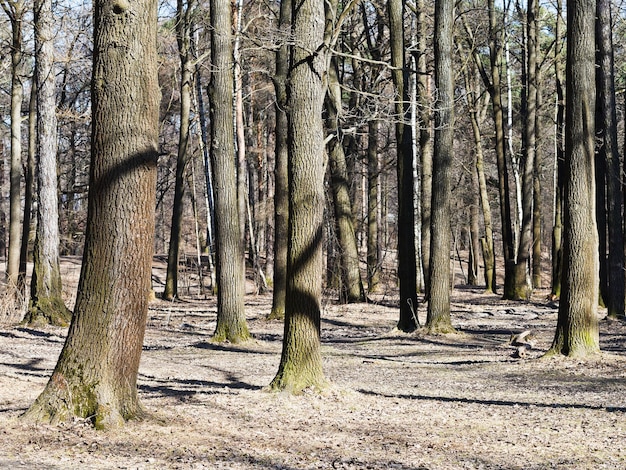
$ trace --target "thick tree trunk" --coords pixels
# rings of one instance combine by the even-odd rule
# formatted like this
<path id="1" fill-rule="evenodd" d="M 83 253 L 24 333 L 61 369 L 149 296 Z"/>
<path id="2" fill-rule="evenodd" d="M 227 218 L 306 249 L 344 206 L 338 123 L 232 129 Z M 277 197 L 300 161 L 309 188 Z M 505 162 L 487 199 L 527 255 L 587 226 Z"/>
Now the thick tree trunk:
<path id="1" fill-rule="evenodd" d="M 234 343 L 249 340 L 249 333 L 245 317 L 244 302 L 245 287 L 244 268 L 244 248 L 242 244 L 237 185 L 237 172 L 235 154 L 233 110 L 233 53 L 232 12 L 230 3 L 222 0 L 211 0 L 211 49 L 214 69 L 209 87 L 211 118 L 211 156 L 215 179 L 214 189 L 216 218 L 217 275 L 218 301 L 217 323 L 214 337 L 215 341 L 229 341 Z"/>
<path id="2" fill-rule="evenodd" d="M 156 44 L 157 2 L 152 0 L 138 0 L 132 3 L 118 0 L 114 2 L 97 2 L 94 6 L 94 60 L 92 91 L 92 154 L 86 242 L 75 310 L 68 336 L 52 376 L 45 389 L 26 414 L 27 418 L 41 421 L 56 422 L 78 417 L 91 419 L 98 428 L 113 427 L 141 415 L 136 383 L 147 314 L 153 247 L 159 102 Z"/>
<path id="3" fill-rule="evenodd" d="M 172 300 L 178 296 L 178 274 L 182 228 L 184 209 L 183 201 L 185 190 L 185 177 L 190 157 L 188 149 L 193 72 L 190 51 L 191 12 L 192 6 L 191 1 L 177 0 L 176 35 L 181 66 L 180 97 L 180 117 L 179 140 L 175 181 L 175 191 L 173 204 L 165 288 L 163 294 L 163 299 Z"/>
<path id="4" fill-rule="evenodd" d="M 396 120 L 397 170 L 398 194 L 398 272 L 400 296 L 400 313 L 397 328 L 405 332 L 412 332 L 418 327 L 415 311 L 417 307 L 417 274 L 414 223 L 415 215 L 414 211 L 413 180 L 413 151 L 412 138 L 410 126 L 406 124 L 409 109 L 407 71 L 405 65 L 404 27 L 403 22 L 404 0 L 389 0 L 388 9 L 390 24 L 391 60 L 393 68 L 392 73 L 393 82 L 396 89 Z"/>
<path id="5" fill-rule="evenodd" d="M 288 124 L 286 111 L 287 101 L 287 91 L 286 87 L 289 62 L 289 56 L 288 37 L 291 26 L 291 0 L 282 0 L 280 7 L 279 29 L 281 33 L 281 44 L 279 49 L 276 53 L 276 72 L 273 80 L 276 94 L 275 162 L 274 177 L 275 181 L 274 202 L 274 221 L 275 227 L 274 250 L 273 301 L 269 318 L 283 319 L 285 312 L 285 301 L 287 277 L 287 249 L 289 204 L 288 197 L 288 148 L 287 144 Z"/>
<path id="6" fill-rule="evenodd" d="M 437 93 L 437 99 L 435 103 L 435 132 L 433 162 L 433 187 L 431 227 L 430 274 L 426 328 L 431 333 L 445 333 L 454 331 L 451 323 L 450 308 L 450 260 L 451 242 L 450 209 L 451 185 L 450 176 L 454 147 L 454 89 L 452 59 L 453 42 L 454 0 L 441 0 L 435 4 L 435 81 Z"/>
<path id="7" fill-rule="evenodd" d="M 320 308 L 323 267 L 322 245 L 324 200 L 324 179 L 325 167 L 322 113 L 325 90 L 323 79 L 326 73 L 326 53 L 324 45 L 324 0 L 304 0 L 292 6 L 292 28 L 294 43 L 292 47 L 288 89 L 289 131 L 289 225 L 288 252 L 288 278 L 286 296 L 285 325 L 281 360 L 277 374 L 269 388 L 297 393 L 308 387 L 323 388 L 326 383 L 322 368 L 320 336 Z"/>
<path id="8" fill-rule="evenodd" d="M 57 188 L 58 184 L 57 173 L 57 137 L 56 94 L 54 62 L 53 27 L 52 5 L 50 0 L 35 0 L 35 45 L 37 104 L 37 146 L 39 162 L 37 169 L 38 184 L 37 227 L 33 258 L 34 263 L 31 281 L 31 294 L 29 311 L 24 321 L 31 323 L 46 323 L 56 325 L 67 326 L 71 319 L 71 311 L 65 306 L 62 296 L 62 285 L 59 258 L 59 224 Z"/>
<path id="9" fill-rule="evenodd" d="M 568 46 L 567 50 L 566 165 L 564 229 L 564 259 L 562 287 L 557 326 L 554 340 L 549 354 L 561 354 L 569 356 L 585 356 L 599 351 L 599 340 L 597 310 L 598 298 L 598 235 L 595 221 L 594 154 L 595 124 L 594 120 L 595 104 L 595 43 L 589 39 L 594 37 L 594 16 L 588 13 L 595 10 L 595 0 L 571 0 L 567 7 Z"/>

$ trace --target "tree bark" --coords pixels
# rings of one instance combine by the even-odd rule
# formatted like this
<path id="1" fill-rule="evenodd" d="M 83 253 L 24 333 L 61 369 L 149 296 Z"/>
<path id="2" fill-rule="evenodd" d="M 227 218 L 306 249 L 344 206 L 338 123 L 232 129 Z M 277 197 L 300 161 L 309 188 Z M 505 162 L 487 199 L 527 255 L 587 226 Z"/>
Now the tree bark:
<path id="1" fill-rule="evenodd" d="M 292 5 L 292 30 L 294 42 L 292 48 L 288 81 L 289 157 L 289 210 L 288 271 L 284 336 L 282 354 L 278 372 L 270 385 L 271 389 L 297 393 L 308 387 L 323 388 L 326 383 L 322 368 L 320 336 L 320 308 L 323 268 L 322 238 L 323 228 L 325 162 L 322 112 L 325 90 L 323 81 L 326 73 L 326 53 L 324 41 L 324 0 L 304 0 Z"/>
<path id="2" fill-rule="evenodd" d="M 378 192 L 380 181 L 379 171 L 378 140 L 378 135 L 380 124 L 378 120 L 371 120 L 368 124 L 368 147 L 367 151 L 368 163 L 368 191 L 367 214 L 367 272 L 368 292 L 373 293 L 378 290 L 380 282 L 380 266 L 378 233 L 379 233 L 378 215 L 379 211 L 379 197 Z"/>
<path id="3" fill-rule="evenodd" d="M 601 260 L 606 262 L 605 266 L 607 283 L 602 296 L 610 317 L 624 315 L 625 278 L 624 273 L 624 240 L 622 207 L 623 199 L 622 179 L 620 169 L 620 160 L 617 139 L 617 123 L 615 94 L 611 4 L 606 0 L 597 0 L 596 30 L 597 50 L 596 86 L 598 99 L 597 104 L 597 132 L 600 142 L 597 159 L 603 160 L 605 172 L 603 178 L 598 174 L 597 184 L 605 187 L 605 204 L 598 200 L 598 210 L 606 210 L 606 227 L 599 226 L 599 230 L 608 233 L 608 242 L 606 251 L 600 251 Z"/>
<path id="4" fill-rule="evenodd" d="M 421 192 L 420 196 L 421 230 L 421 256 L 424 279 L 424 290 L 428 293 L 431 232 L 432 168 L 433 148 L 431 123 L 432 106 L 430 84 L 431 77 L 428 72 L 427 59 L 428 38 L 424 0 L 417 0 L 416 4 L 417 14 L 416 20 L 418 57 L 417 58 L 417 101 L 419 117 L 419 141 L 421 169 L 420 180 Z"/>
<path id="5" fill-rule="evenodd" d="M 594 16 L 588 14 L 596 8 L 595 0 L 573 0 L 568 3 L 567 16 L 568 46 L 567 50 L 566 161 L 564 231 L 564 258 L 562 288 L 556 332 L 549 354 L 560 354 L 579 357 L 599 352 L 599 339 L 597 314 L 598 294 L 598 234 L 595 220 L 594 155 L 595 124 L 594 120 L 595 104 L 595 43 L 589 39 L 594 37 Z"/>
<path id="6" fill-rule="evenodd" d="M 37 176 L 38 180 L 37 227 L 33 259 L 34 263 L 31 284 L 30 306 L 25 321 L 30 324 L 39 323 L 67 326 L 71 319 L 71 312 L 65 305 L 62 296 L 62 284 L 59 259 L 59 224 L 57 186 L 57 134 L 55 70 L 54 66 L 53 21 L 51 0 L 35 0 L 35 47 L 37 103 L 37 149 L 38 159 Z"/>
<path id="7" fill-rule="evenodd" d="M 244 248 L 242 243 L 237 186 L 237 173 L 235 153 L 233 112 L 233 51 L 232 12 L 230 3 L 222 0 L 211 0 L 211 49 L 214 69 L 209 86 L 211 125 L 211 158 L 215 178 L 214 189 L 216 220 L 217 276 L 218 298 L 217 324 L 214 336 L 215 341 L 229 341 L 235 343 L 249 339 L 249 333 L 245 317 L 244 302 L 245 287 L 244 268 Z"/>
<path id="8" fill-rule="evenodd" d="M 272 309 L 268 318 L 283 319 L 285 312 L 285 301 L 287 277 L 287 249 L 289 204 L 288 195 L 288 147 L 287 143 L 288 123 L 286 111 L 287 101 L 287 82 L 289 66 L 289 52 L 288 39 L 291 26 L 291 0 L 282 0 L 280 6 L 279 29 L 281 33 L 281 42 L 280 47 L 276 53 L 276 72 L 273 80 L 276 94 L 275 163 L 274 175 L 275 181 L 274 204 L 274 221 L 275 227 L 273 293 Z"/>
<path id="9" fill-rule="evenodd" d="M 342 142 L 340 125 L 341 99 L 341 88 L 336 68 L 336 62 L 331 58 L 328 73 L 328 87 L 325 100 L 326 122 L 327 131 L 333 135 L 327 145 L 330 168 L 331 181 L 337 238 L 338 238 L 341 263 L 341 284 L 340 301 L 351 303 L 365 301 L 365 295 L 359 267 L 359 257 L 354 225 L 348 171 L 345 154 Z M 333 24 L 327 20 L 327 24 Z"/>
<path id="10" fill-rule="evenodd" d="M 556 19 L 555 36 L 556 40 L 554 68 L 557 95 L 556 102 L 555 145 L 556 150 L 555 159 L 554 198 L 554 220 L 552 234 L 552 270 L 551 297 L 559 299 L 561 292 L 561 277 L 563 265 L 563 228 L 562 223 L 564 191 L 564 179 L 565 139 L 565 98 L 562 59 L 563 55 L 562 38 L 563 31 L 562 8 L 562 0 L 557 0 L 556 7 Z"/>
<path id="11" fill-rule="evenodd" d="M 153 248 L 156 174 L 158 150 L 159 100 L 156 45 L 157 1 L 139 0 L 131 3 L 117 0 L 113 2 L 97 1 L 94 6 L 94 41 L 92 95 L 92 153 L 86 242 L 75 310 L 65 344 L 53 373 L 45 389 L 26 414 L 26 418 L 54 423 L 78 417 L 91 419 L 97 428 L 114 427 L 143 414 L 138 400 L 136 384 L 147 313 Z"/>
<path id="12" fill-rule="evenodd" d="M 180 119 L 179 138 L 175 182 L 175 190 L 172 212 L 170 238 L 166 276 L 166 281 L 163 294 L 163 300 L 172 300 L 178 296 L 178 273 L 180 253 L 180 246 L 184 208 L 183 201 L 185 190 L 185 176 L 190 158 L 190 154 L 188 150 L 192 84 L 193 78 L 193 71 L 190 50 L 192 0 L 178 0 L 176 16 L 176 35 L 181 66 L 180 97 Z"/>
<path id="13" fill-rule="evenodd" d="M 437 93 L 437 99 L 435 103 L 435 132 L 433 162 L 433 185 L 431 227 L 430 273 L 426 329 L 432 333 L 445 333 L 454 331 L 451 321 L 450 310 L 450 260 L 451 242 L 450 209 L 451 186 L 450 175 L 454 149 L 454 89 L 452 59 L 453 42 L 454 0 L 441 0 L 435 4 L 435 82 Z"/>
<path id="14" fill-rule="evenodd" d="M 18 284 L 18 290 L 22 296 L 25 296 L 26 279 L 30 240 L 30 236 L 32 217 L 35 186 L 35 161 L 37 150 L 37 91 L 36 80 L 34 80 L 31 89 L 29 104 L 29 124 L 28 151 L 24 177 L 25 182 L 24 208 L 23 213 L 22 230 Z"/>
<path id="15" fill-rule="evenodd" d="M 13 294 L 17 294 L 19 272 L 21 223 L 22 210 L 21 205 L 21 155 L 22 151 L 21 138 L 21 110 L 23 97 L 22 72 L 23 42 L 23 33 L 22 29 L 23 19 L 27 7 L 23 0 L 12 2 L 2 0 L 2 6 L 10 20 L 12 31 L 11 54 L 11 144 L 9 206 L 9 240 L 6 270 L 8 286 Z M 9 320 L 19 320 L 17 317 Z"/>
<path id="16" fill-rule="evenodd" d="M 498 189 L 499 193 L 502 237 L 505 274 L 504 287 L 504 296 L 506 299 L 514 284 L 514 275 L 515 255 L 513 233 L 511 222 L 511 208 L 509 196 L 509 179 L 506 158 L 506 142 L 501 87 L 500 70 L 502 63 L 502 28 L 498 18 L 494 0 L 488 0 L 489 22 L 490 75 L 483 77 L 492 99 L 493 105 L 493 117 L 495 129 L 496 144 L 495 148 L 498 171 Z"/>
<path id="17" fill-rule="evenodd" d="M 405 64 L 404 26 L 403 22 L 404 0 L 389 0 L 388 7 L 390 30 L 392 77 L 396 92 L 396 120 L 397 171 L 398 193 L 398 275 L 400 295 L 400 313 L 397 328 L 405 332 L 411 332 L 418 328 L 415 313 L 417 306 L 417 274 L 414 224 L 413 169 L 413 151 L 411 130 L 407 122 L 407 117 L 409 110 L 407 70 Z"/>

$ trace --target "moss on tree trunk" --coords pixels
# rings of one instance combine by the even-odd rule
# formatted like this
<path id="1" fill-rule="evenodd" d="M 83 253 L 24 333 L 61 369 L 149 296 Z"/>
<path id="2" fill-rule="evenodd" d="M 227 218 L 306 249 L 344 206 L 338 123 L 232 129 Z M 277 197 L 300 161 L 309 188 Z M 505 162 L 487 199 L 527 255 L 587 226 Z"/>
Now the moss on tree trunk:
<path id="1" fill-rule="evenodd" d="M 147 315 L 153 249 L 159 102 L 156 44 L 157 4 L 156 0 L 139 0 L 131 3 L 97 1 L 94 6 L 94 41 L 92 99 L 92 154 L 85 249 L 75 309 L 66 341 L 54 371 L 43 392 L 24 416 L 35 421 L 59 422 L 76 416 L 91 419 L 98 428 L 118 427 L 125 421 L 142 415 L 136 384 Z"/>

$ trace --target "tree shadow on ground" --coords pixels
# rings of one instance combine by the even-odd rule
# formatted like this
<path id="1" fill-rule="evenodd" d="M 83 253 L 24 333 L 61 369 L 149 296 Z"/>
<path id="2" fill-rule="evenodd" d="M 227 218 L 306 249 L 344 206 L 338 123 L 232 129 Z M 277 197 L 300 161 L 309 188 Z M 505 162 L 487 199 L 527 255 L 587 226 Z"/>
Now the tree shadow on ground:
<path id="1" fill-rule="evenodd" d="M 507 400 L 489 400 L 461 397 L 432 396 L 417 394 L 386 394 L 364 389 L 357 389 L 357 392 L 371 396 L 382 397 L 396 399 L 405 399 L 419 401 L 433 401 L 445 403 L 476 404 L 490 406 L 523 407 L 532 407 L 558 409 L 565 409 L 572 408 L 576 409 L 595 410 L 610 412 L 626 412 L 626 407 L 619 407 L 595 405 L 591 405 L 576 403 L 552 403 L 530 402 Z"/>

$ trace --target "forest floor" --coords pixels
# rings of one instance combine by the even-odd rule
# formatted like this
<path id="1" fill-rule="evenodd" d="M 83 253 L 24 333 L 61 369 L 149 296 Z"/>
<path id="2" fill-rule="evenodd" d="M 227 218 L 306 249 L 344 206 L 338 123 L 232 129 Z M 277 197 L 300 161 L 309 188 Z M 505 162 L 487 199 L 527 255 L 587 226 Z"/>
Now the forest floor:
<path id="1" fill-rule="evenodd" d="M 340 305 L 326 299 L 322 314 L 322 346 L 324 369 L 330 385 L 323 393 L 306 392 L 299 396 L 264 391 L 279 367 L 283 323 L 264 319 L 271 307 L 271 295 L 246 295 L 247 320 L 254 339 L 244 344 L 215 344 L 211 340 L 216 314 L 215 298 L 186 300 L 173 303 L 156 300 L 151 304 L 139 376 L 139 393 L 149 417 L 113 431 L 96 431 L 83 419 L 57 426 L 27 424 L 18 419 L 43 389 L 63 344 L 66 329 L 0 328 L 0 468 L 27 469 L 93 468 L 98 469 L 567 469 L 626 469 L 626 322 L 600 319 L 602 355 L 586 360 L 541 359 L 553 340 L 558 304 L 547 300 L 547 291 L 541 291 L 529 302 L 505 302 L 476 288 L 457 286 L 453 292 L 452 317 L 457 334 L 434 336 L 401 333 L 394 329 L 398 311 L 393 294 L 377 296 L 376 303 Z M 516 349 L 509 344 L 511 334 L 532 329 L 535 343 L 523 358 L 515 358 Z M 65 278 L 77 279 L 80 260 L 63 260 Z M 419 305 L 419 318 L 425 322 L 425 305 Z"/>

